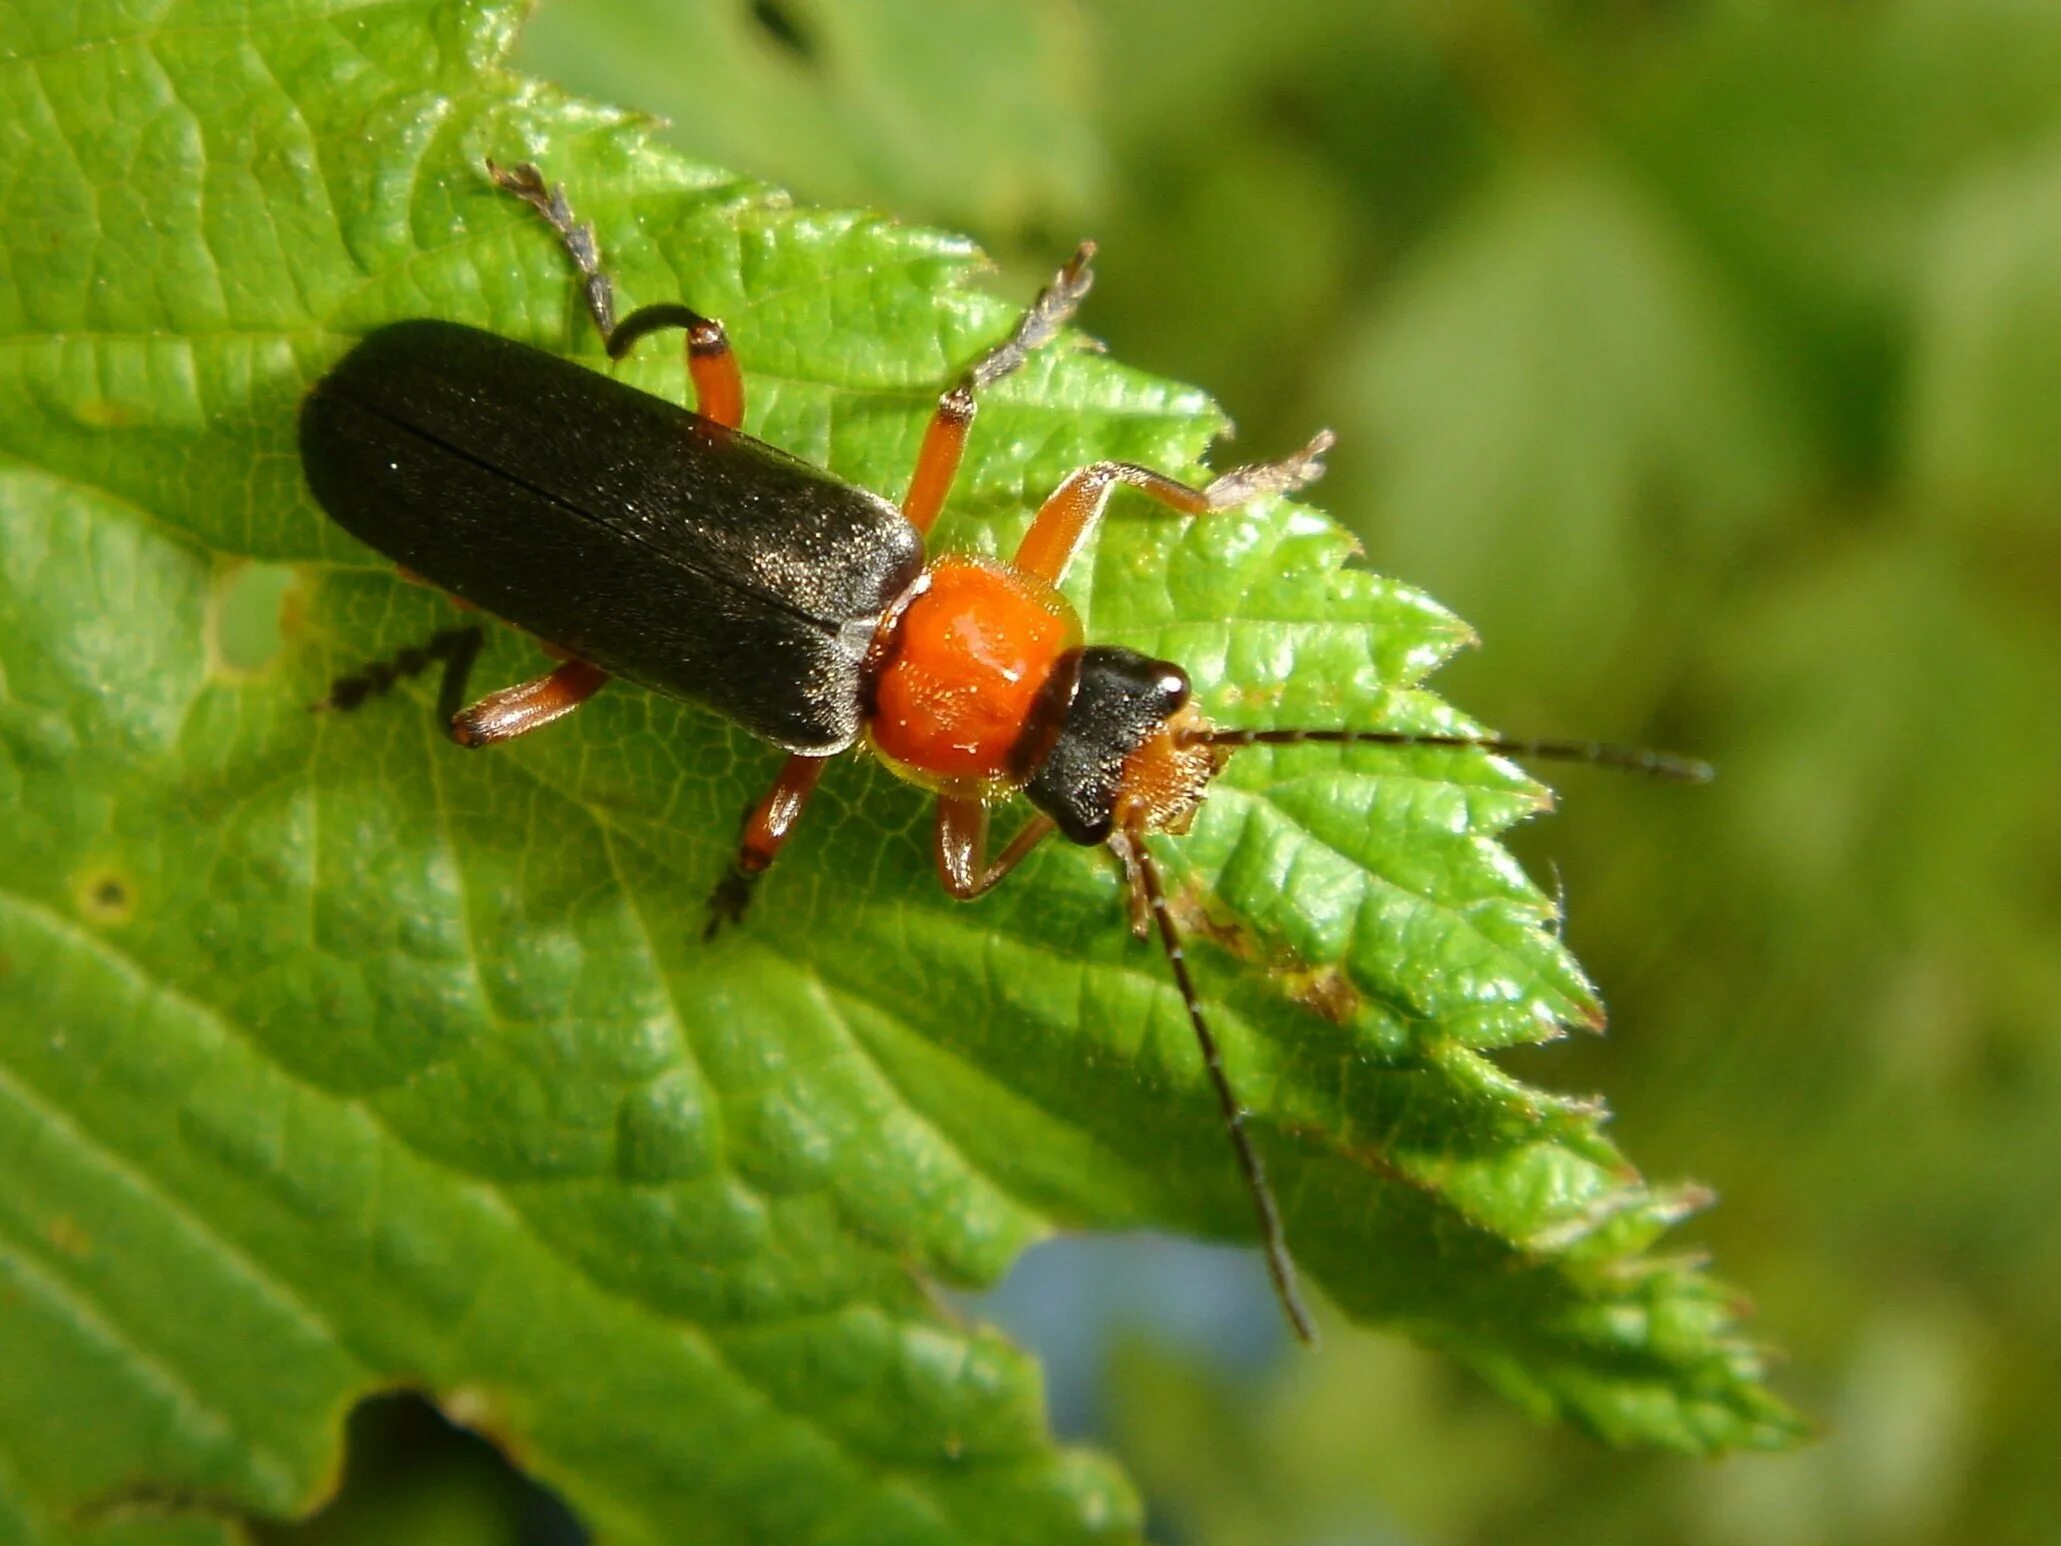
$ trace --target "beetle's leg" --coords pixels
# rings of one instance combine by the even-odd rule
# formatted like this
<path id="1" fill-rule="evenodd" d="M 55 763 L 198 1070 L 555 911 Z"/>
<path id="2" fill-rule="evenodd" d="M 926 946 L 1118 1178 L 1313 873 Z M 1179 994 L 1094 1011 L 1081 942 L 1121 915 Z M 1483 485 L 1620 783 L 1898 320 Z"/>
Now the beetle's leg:
<path id="1" fill-rule="evenodd" d="M 1091 287 L 1094 244 L 1085 241 L 1029 307 L 1010 336 L 986 352 L 941 396 L 923 440 L 902 509 L 908 521 L 926 535 L 941 510 L 962 459 L 968 431 L 977 411 L 976 393 L 1020 367 L 1032 352 L 1050 340 L 1075 312 Z"/>
<path id="2" fill-rule="evenodd" d="M 437 701 L 437 719 L 451 739 L 469 748 L 509 739 L 546 725 L 575 709 L 609 680 L 609 673 L 584 661 L 568 658 L 546 675 L 494 693 L 464 708 L 468 679 L 484 642 L 481 628 L 471 625 L 441 631 L 423 645 L 409 648 L 337 681 L 315 709 L 351 710 L 441 660 L 443 667 Z M 546 644 L 551 653 L 563 653 Z"/>
<path id="3" fill-rule="evenodd" d="M 723 326 L 680 304 L 660 304 L 642 307 L 617 324 L 612 283 L 601 264 L 592 224 L 575 220 L 561 185 L 547 185 L 538 169 L 528 162 L 506 169 L 489 160 L 486 165 L 497 185 L 528 203 L 553 227 L 582 278 L 586 303 L 611 359 L 621 360 L 640 338 L 671 326 L 687 330 L 687 364 L 697 393 L 697 411 L 713 421 L 735 429 L 744 414 L 742 380 Z"/>
<path id="4" fill-rule="evenodd" d="M 371 697 L 383 695 L 403 680 L 420 674 L 436 661 L 444 662 L 442 697 L 462 692 L 462 685 L 482 645 L 482 632 L 476 625 L 442 630 L 422 645 L 403 649 L 387 659 L 370 664 L 334 682 L 325 698 L 311 706 L 318 710 L 351 711 Z"/>
<path id="5" fill-rule="evenodd" d="M 799 820 L 829 758 L 790 753 L 774 783 L 747 815 L 737 855 L 731 868 L 710 898 L 710 915 L 702 937 L 711 938 L 725 924 L 740 921 L 757 879 L 770 865 Z"/>
<path id="6" fill-rule="evenodd" d="M 1120 862 L 1123 872 L 1127 916 L 1132 935 L 1140 940 L 1148 938 L 1152 927 L 1152 911 L 1139 846 L 1127 835 L 1118 830 L 1111 833 L 1107 845 Z"/>
<path id="7" fill-rule="evenodd" d="M 1027 821 L 992 864 L 986 858 L 989 822 L 987 804 L 977 797 L 940 794 L 937 800 L 934 851 L 938 876 L 946 891 L 957 900 L 972 900 L 1001 881 L 1056 829 L 1056 822 L 1041 812 Z"/>
<path id="8" fill-rule="evenodd" d="M 786 760 L 778 777 L 750 814 L 745 826 L 737 858 L 738 868 L 754 876 L 769 867 L 799 819 L 830 758 L 792 753 Z"/>
<path id="9" fill-rule="evenodd" d="M 722 324 L 678 303 L 661 303 L 642 307 L 624 319 L 606 341 L 610 358 L 621 360 L 640 338 L 671 326 L 685 329 L 688 370 L 696 392 L 696 410 L 705 418 L 734 429 L 742 423 L 744 406 L 742 377 Z"/>
<path id="10" fill-rule="evenodd" d="M 1042 506 L 1015 553 L 1014 566 L 1056 584 L 1088 536 L 1117 484 L 1128 484 L 1177 512 L 1191 516 L 1231 508 L 1262 494 L 1294 492 L 1322 475 L 1322 457 L 1335 441 L 1327 429 L 1318 433 L 1303 449 L 1280 461 L 1233 468 L 1200 490 L 1135 464 L 1111 461 L 1095 463 L 1070 475 Z"/>
<path id="11" fill-rule="evenodd" d="M 585 661 L 572 658 L 542 676 L 496 692 L 449 716 L 447 721 L 450 738 L 465 747 L 477 747 L 515 738 L 551 723 L 576 709 L 610 679 L 607 672 Z M 453 701 L 442 707 L 453 707 L 462 694 L 462 681 L 454 692 L 447 676 L 447 697 Z"/>
<path id="12" fill-rule="evenodd" d="M 610 343 L 616 332 L 612 283 L 601 265 L 592 224 L 575 220 L 561 185 L 547 185 L 536 165 L 526 162 L 505 169 L 488 158 L 486 168 L 498 186 L 529 204 L 553 227 L 582 278 L 586 304 L 605 343 Z"/>

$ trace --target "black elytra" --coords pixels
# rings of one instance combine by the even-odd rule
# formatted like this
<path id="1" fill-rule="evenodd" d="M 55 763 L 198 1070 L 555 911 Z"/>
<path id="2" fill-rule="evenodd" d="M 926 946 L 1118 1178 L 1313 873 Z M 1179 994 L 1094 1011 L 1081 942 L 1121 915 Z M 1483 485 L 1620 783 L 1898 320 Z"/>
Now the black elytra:
<path id="1" fill-rule="evenodd" d="M 308 395 L 299 423 L 303 464 L 316 498 L 340 525 L 405 568 L 615 676 L 704 704 L 787 751 L 827 756 L 851 747 L 861 731 L 865 657 L 888 607 L 916 581 L 925 563 L 922 538 L 892 504 L 766 443 L 572 362 L 462 324 L 412 319 L 373 331 Z"/>

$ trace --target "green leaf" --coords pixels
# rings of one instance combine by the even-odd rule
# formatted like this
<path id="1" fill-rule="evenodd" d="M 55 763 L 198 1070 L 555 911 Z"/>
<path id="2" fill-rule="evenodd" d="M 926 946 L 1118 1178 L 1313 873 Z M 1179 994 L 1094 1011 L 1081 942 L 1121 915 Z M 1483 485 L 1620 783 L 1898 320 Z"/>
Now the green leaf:
<path id="1" fill-rule="evenodd" d="M 425 691 L 345 716 L 307 713 L 334 676 L 423 637 L 450 613 L 323 519 L 304 493 L 293 432 L 300 395 L 368 327 L 404 315 L 451 316 L 602 362 L 549 233 L 484 178 L 483 158 L 534 156 L 573 190 L 630 302 L 683 296 L 727 319 L 748 373 L 751 428 L 872 488 L 900 490 L 938 384 L 1010 322 L 1013 304 L 966 287 L 979 258 L 963 240 L 786 199 L 652 147 L 644 125 L 501 72 L 514 4 L 191 1 L 147 12 L 92 5 L 0 9 L 0 241 L 0 798 L 0 1309 L 0 1538 L 43 1541 L 109 1529 L 169 1539 L 221 1517 L 305 1512 L 334 1484 L 342 1412 L 366 1391 L 412 1385 L 503 1445 L 609 1539 L 974 1540 L 1130 1539 L 1138 1506 L 1111 1463 L 1049 1439 L 1033 1365 L 996 1333 L 941 1310 L 930 1285 L 983 1286 L 1055 1227 L 1154 1225 L 1238 1238 L 1251 1220 L 1180 1005 L 1157 953 L 1124 931 L 1116 876 L 1097 852 L 1048 852 L 976 908 L 946 903 L 931 878 L 922 798 L 858 758 L 836 768 L 743 929 L 703 945 L 698 926 L 744 805 L 779 759 L 688 706 L 613 688 L 566 726 L 491 755 L 461 756 L 435 733 Z M 1449 1348 L 1526 1404 L 1618 1440 L 1704 1450 L 1790 1437 L 1722 1289 L 1644 1248 L 1697 1194 L 1643 1183 L 1599 1132 L 1600 1110 L 1516 1084 L 1487 1055 L 1598 1018 L 1594 995 L 1552 931 L 1553 909 L 1493 840 L 1543 797 L 1512 768 L 1477 756 L 1294 750 L 1237 762 L 1191 835 L 1161 850 L 1221 948 L 1197 947 L 1200 978 L 1306 1268 L 1346 1313 Z M 1092 632 L 1186 660 L 1210 709 L 1231 722 L 1463 724 L 1417 685 L 1466 635 L 1423 596 L 1357 570 L 1328 522 L 1287 504 L 1184 524 L 1126 504 L 1070 587 Z M 1062 346 L 992 394 L 941 540 L 996 548 L 1070 466 L 1112 455 L 1193 474 L 1220 421 L 1205 396 Z M 533 673 L 534 648 L 499 631 L 481 680 Z M 680 363 L 653 349 L 623 374 L 678 396 Z"/>

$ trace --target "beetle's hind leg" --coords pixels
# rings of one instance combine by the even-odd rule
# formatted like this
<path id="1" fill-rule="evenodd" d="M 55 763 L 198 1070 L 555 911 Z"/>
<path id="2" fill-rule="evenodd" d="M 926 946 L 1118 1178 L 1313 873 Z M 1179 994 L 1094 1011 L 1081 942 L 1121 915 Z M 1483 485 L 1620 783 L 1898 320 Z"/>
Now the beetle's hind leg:
<path id="1" fill-rule="evenodd" d="M 485 165 L 498 186 L 529 204 L 551 225 L 581 276 L 586 304 L 611 359 L 621 360 L 640 338 L 673 326 L 685 329 L 688 371 L 696 389 L 697 411 L 704 417 L 733 429 L 741 425 L 744 404 L 741 375 L 722 324 L 678 303 L 644 306 L 617 323 L 612 282 L 602 265 L 592 224 L 575 219 L 561 185 L 547 185 L 537 167 L 528 162 L 504 169 L 489 159 Z"/>

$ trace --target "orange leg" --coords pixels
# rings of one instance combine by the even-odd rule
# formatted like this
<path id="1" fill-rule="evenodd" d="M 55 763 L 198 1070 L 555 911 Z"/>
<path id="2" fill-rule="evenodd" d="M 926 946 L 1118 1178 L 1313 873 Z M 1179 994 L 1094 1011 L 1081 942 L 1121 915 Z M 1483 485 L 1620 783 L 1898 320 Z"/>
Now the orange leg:
<path id="1" fill-rule="evenodd" d="M 703 417 L 729 428 L 739 428 L 745 411 L 741 373 L 721 322 L 701 316 L 684 305 L 663 303 L 642 307 L 623 320 L 607 338 L 607 349 L 612 359 L 622 359 L 640 338 L 671 326 L 685 329 L 688 370 L 696 391 L 696 409 Z"/>
<path id="2" fill-rule="evenodd" d="M 1335 441 L 1329 430 L 1319 432 L 1303 449 L 1280 461 L 1234 468 L 1200 490 L 1135 464 L 1111 461 L 1092 464 L 1071 474 L 1043 504 L 1015 554 L 1016 568 L 1057 584 L 1094 527 L 1116 485 L 1128 484 L 1176 512 L 1191 516 L 1234 507 L 1262 494 L 1292 492 L 1322 476 L 1322 457 Z"/>
<path id="3" fill-rule="evenodd" d="M 735 863 L 711 896 L 709 917 L 703 938 L 713 937 L 724 924 L 739 922 L 748 904 L 755 881 L 770 865 L 799 820 L 829 758 L 790 753 L 774 783 L 747 816 Z"/>
<path id="4" fill-rule="evenodd" d="M 908 521 L 926 536 L 943 506 L 962 460 L 967 435 L 977 411 L 976 393 L 1019 368 L 1032 352 L 1049 341 L 1075 312 L 1091 287 L 1094 244 L 1085 242 L 1029 307 L 1010 337 L 987 351 L 942 395 L 924 437 L 902 510 Z"/>
<path id="5" fill-rule="evenodd" d="M 740 845 L 737 867 L 749 874 L 759 874 L 769 867 L 799 819 L 830 758 L 790 754 L 775 781 L 748 818 Z"/>
<path id="6" fill-rule="evenodd" d="M 395 569 L 397 573 L 405 582 L 434 589 L 436 583 L 405 566 L 396 564 Z M 449 592 L 442 592 L 446 599 L 461 611 L 476 612 L 480 610 L 477 605 Z"/>
<path id="7" fill-rule="evenodd" d="M 678 304 L 644 306 L 617 324 L 612 283 L 601 266 L 593 227 L 573 217 L 561 186 L 548 186 L 533 163 L 503 169 L 490 160 L 486 165 L 497 185 L 528 203 L 553 227 L 582 278 L 586 303 L 611 359 L 621 359 L 640 338 L 673 325 L 687 330 L 687 365 L 697 393 L 697 411 L 712 421 L 735 429 L 743 418 L 743 381 L 722 325 Z"/>
<path id="8" fill-rule="evenodd" d="M 907 520 L 926 536 L 942 509 L 962 459 L 967 435 L 977 410 L 973 392 L 961 383 L 944 393 L 927 428 L 902 509 Z"/>
<path id="9" fill-rule="evenodd" d="M 997 885 L 1057 828 L 1053 820 L 1041 812 L 1031 818 L 991 864 L 986 857 L 989 825 L 987 803 L 977 798 L 940 794 L 937 804 L 934 851 L 938 875 L 946 891 L 957 900 L 972 900 Z"/>
<path id="10" fill-rule="evenodd" d="M 572 658 L 542 676 L 496 692 L 448 718 L 449 737 L 464 747 L 477 747 L 512 739 L 548 725 L 579 707 L 610 679 L 608 673 L 586 662 Z"/>

